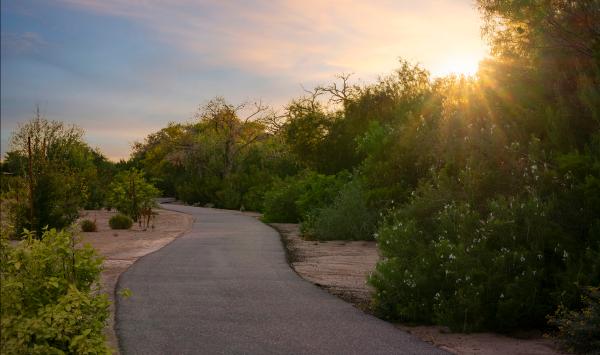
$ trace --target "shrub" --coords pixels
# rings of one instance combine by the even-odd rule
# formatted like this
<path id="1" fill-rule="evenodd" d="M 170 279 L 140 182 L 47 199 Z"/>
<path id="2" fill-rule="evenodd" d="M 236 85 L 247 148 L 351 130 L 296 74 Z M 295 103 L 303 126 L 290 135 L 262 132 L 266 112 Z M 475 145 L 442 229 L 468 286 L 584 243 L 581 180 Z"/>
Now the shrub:
<path id="1" fill-rule="evenodd" d="M 489 329 L 503 331 L 518 328 L 544 327 L 546 316 L 561 302 L 572 303 L 579 293 L 574 283 L 588 284 L 593 282 L 594 274 L 580 271 L 597 269 L 600 258 L 598 251 L 593 249 L 581 250 L 580 246 L 569 241 L 561 227 L 548 218 L 554 207 L 551 202 L 543 201 L 534 195 L 521 197 L 499 198 L 489 201 L 483 213 L 466 203 L 443 202 L 443 196 L 437 195 L 427 202 L 421 197 L 387 217 L 378 230 L 378 242 L 383 258 L 369 282 L 375 287 L 374 301 L 377 312 L 385 318 L 448 325 L 452 330 L 469 331 Z"/>
<path id="2" fill-rule="evenodd" d="M 274 183 L 272 189 L 265 194 L 264 207 L 264 220 L 268 222 L 281 222 L 296 223 L 308 217 L 312 211 L 332 203 L 338 193 L 340 188 L 348 178 L 346 173 L 341 173 L 337 175 L 323 175 L 311 171 L 307 171 L 302 174 L 285 179 Z"/>
<path id="3" fill-rule="evenodd" d="M 117 214 L 109 219 L 109 224 L 112 230 L 113 229 L 130 229 L 133 223 L 132 219 L 126 215 L 122 214 Z"/>
<path id="4" fill-rule="evenodd" d="M 273 185 L 272 189 L 265 194 L 263 220 L 266 222 L 281 222 L 296 223 L 300 221 L 301 217 L 296 205 L 296 202 L 299 198 L 303 189 L 296 179 L 292 178 L 286 178 L 288 179 L 276 181 Z"/>
<path id="5" fill-rule="evenodd" d="M 230 184 L 224 184 L 221 190 L 216 191 L 215 195 L 217 204 L 221 207 L 227 209 L 237 209 L 241 204 L 241 194 L 234 185 Z"/>
<path id="6" fill-rule="evenodd" d="M 146 181 L 142 172 L 132 168 L 131 170 L 123 172 L 117 175 L 110 187 L 110 205 L 115 208 L 121 213 L 130 217 L 141 225 L 142 219 L 148 224 L 152 213 L 152 209 L 157 205 L 155 200 L 159 195 L 159 191 L 151 184 Z"/>
<path id="7" fill-rule="evenodd" d="M 558 308 L 554 315 L 548 317 L 550 324 L 558 327 L 558 331 L 556 335 L 557 339 L 566 350 L 573 352 L 584 354 L 600 354 L 600 287 L 588 287 L 584 292 L 581 298 L 583 307 L 577 311 L 570 310 L 562 306 Z"/>
<path id="8" fill-rule="evenodd" d="M 245 210 L 254 211 L 263 211 L 264 207 L 263 203 L 265 194 L 268 189 L 269 185 L 265 184 L 261 184 L 263 185 L 258 185 L 250 187 L 249 189 L 243 196 L 240 208 L 244 208 Z"/>
<path id="9" fill-rule="evenodd" d="M 361 182 L 356 180 L 345 185 L 335 199 L 332 205 L 313 211 L 302 225 L 303 233 L 320 240 L 372 240 L 376 222 L 376 213 L 368 206 L 366 192 Z"/>
<path id="10" fill-rule="evenodd" d="M 82 220 L 80 225 L 83 232 L 97 232 L 97 227 L 96 222 L 88 219 L 83 219 L 85 220 Z"/>
<path id="11" fill-rule="evenodd" d="M 34 239 L 32 233 L 28 233 L 25 240 L 14 246 L 3 240 L 0 249 L 0 267 L 2 271 L 0 286 L 0 318 L 2 332 L 0 332 L 0 352 L 4 354 L 59 353 L 107 353 L 103 331 L 108 315 L 108 301 L 106 295 L 99 293 L 96 287 L 100 275 L 102 260 L 90 246 L 74 247 L 78 241 L 68 232 L 58 232 L 54 229 L 44 231 L 41 241 Z"/>

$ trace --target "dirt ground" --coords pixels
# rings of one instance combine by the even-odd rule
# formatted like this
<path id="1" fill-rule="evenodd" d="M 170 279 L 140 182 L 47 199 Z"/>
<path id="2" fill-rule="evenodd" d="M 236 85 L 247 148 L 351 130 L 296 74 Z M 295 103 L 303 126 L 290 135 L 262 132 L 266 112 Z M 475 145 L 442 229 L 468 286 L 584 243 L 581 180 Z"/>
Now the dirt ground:
<path id="1" fill-rule="evenodd" d="M 118 341 L 114 329 L 114 305 L 115 289 L 119 276 L 123 272 L 138 259 L 161 248 L 191 228 L 193 220 L 191 216 L 182 213 L 158 209 L 154 223 L 154 227 L 144 231 L 135 223 L 130 230 L 111 230 L 107 221 L 117 213 L 102 210 L 84 211 L 82 219 L 95 220 L 98 228 L 98 232 L 82 232 L 82 242 L 91 244 L 105 259 L 103 264 L 104 268 L 101 277 L 102 290 L 108 294 L 111 301 L 111 314 L 106 330 L 107 340 L 114 353 L 118 354 Z"/>
<path id="2" fill-rule="evenodd" d="M 274 223 L 270 224 L 281 234 L 288 253 L 288 260 L 295 271 L 303 278 L 325 289 L 331 293 L 343 299 L 356 305 L 363 310 L 367 310 L 370 302 L 370 289 L 366 282 L 367 275 L 374 269 L 379 257 L 375 242 L 363 241 L 331 241 L 325 242 L 305 240 L 299 237 L 300 233 L 298 224 L 290 224 Z"/>
<path id="3" fill-rule="evenodd" d="M 379 257 L 375 242 L 355 241 L 330 241 L 324 242 L 304 240 L 300 236 L 299 224 L 270 224 L 280 232 L 288 253 L 288 260 L 296 272 L 305 279 L 325 289 L 331 293 L 353 304 L 362 310 L 369 311 L 371 289 L 366 283 L 366 277 L 374 270 Z M 450 333 L 444 327 L 434 326 L 411 326 L 396 324 L 397 327 L 452 353 L 470 355 L 524 355 L 561 354 L 556 348 L 551 340 L 543 338 L 540 334 L 524 334 L 525 339 L 515 338 L 493 333 L 476 333 L 472 334 Z"/>

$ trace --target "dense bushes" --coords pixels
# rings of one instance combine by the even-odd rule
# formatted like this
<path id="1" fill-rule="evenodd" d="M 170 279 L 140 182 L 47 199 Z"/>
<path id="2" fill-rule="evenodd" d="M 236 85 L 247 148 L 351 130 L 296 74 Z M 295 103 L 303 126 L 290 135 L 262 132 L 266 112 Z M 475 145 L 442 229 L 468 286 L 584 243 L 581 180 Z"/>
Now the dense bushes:
<path id="1" fill-rule="evenodd" d="M 128 216 L 123 214 L 119 214 L 112 216 L 109 220 L 109 226 L 113 229 L 130 229 L 133 223 L 132 219 Z"/>
<path id="2" fill-rule="evenodd" d="M 598 12 L 589 12 L 588 2 L 555 2 L 536 7 L 528 3 L 503 4 L 483 0 L 478 2 L 489 20 L 487 30 L 498 56 L 481 63 L 478 78 L 446 78 L 435 81 L 419 116 L 408 115 L 387 133 L 385 155 L 371 154 L 365 161 L 375 175 L 364 169 L 371 185 L 387 172 L 399 179 L 397 192 L 390 190 L 378 195 L 402 202 L 388 213 L 378 230 L 378 244 L 384 257 L 370 281 L 376 291 L 374 296 L 376 312 L 387 318 L 447 325 L 455 330 L 468 331 L 488 329 L 506 331 L 517 328 L 545 327 L 545 317 L 560 304 L 577 308 L 580 291 L 577 285 L 597 285 L 600 281 L 600 165 L 598 105 L 600 99 L 598 62 L 580 53 L 573 53 L 565 44 L 574 33 L 586 30 L 575 25 L 570 16 L 597 18 Z M 543 25 L 546 15 L 566 26 L 547 30 Z M 414 132 L 415 137 L 425 133 L 427 145 L 403 136 L 403 132 Z M 390 150 L 394 152 L 395 169 L 385 162 Z M 521 29 L 524 13 L 527 18 L 526 30 Z M 552 33 L 570 27 L 569 33 Z M 405 172 L 415 171 L 416 181 Z"/>
<path id="3" fill-rule="evenodd" d="M 86 353 L 107 353 L 103 331 L 105 322 L 108 317 L 108 301 L 106 295 L 101 294 L 95 289 L 101 269 L 101 260 L 90 247 L 75 248 L 76 240 L 67 232 L 59 232 L 50 230 L 43 233 L 41 240 L 35 240 L 29 232 L 27 239 L 14 247 L 2 240 L 0 259 L 1 279 L 0 286 L 1 304 L 1 350 L 2 354 L 61 353 L 79 354 Z"/>
<path id="4" fill-rule="evenodd" d="M 573 311 L 560 306 L 554 315 L 549 317 L 550 323 L 558 328 L 557 338 L 564 348 L 569 351 L 584 354 L 600 354 L 600 287 L 589 287 L 584 292 L 581 299 L 583 307 L 578 311 Z"/>
<path id="5" fill-rule="evenodd" d="M 541 326 L 545 317 L 562 301 L 572 302 L 578 291 L 573 283 L 589 284 L 596 275 L 579 272 L 584 268 L 597 268 L 600 253 L 592 250 L 581 250 L 566 239 L 559 225 L 548 219 L 553 206 L 533 195 L 521 198 L 502 198 L 490 201 L 485 214 L 479 212 L 467 203 L 446 202 L 442 207 L 438 203 L 425 205 L 422 198 L 417 198 L 410 206 L 389 215 L 378 231 L 378 243 L 385 259 L 378 266 L 370 281 L 377 290 L 375 297 L 376 307 L 383 316 L 396 319 L 444 324 L 455 330 L 466 331 L 489 329 L 503 330 Z"/>
<path id="6" fill-rule="evenodd" d="M 325 175 L 306 170 L 304 173 L 275 182 L 271 189 L 265 195 L 263 220 L 270 222 L 302 223 L 302 231 L 305 236 L 322 240 L 333 240 L 337 239 L 354 240 L 368 240 L 372 238 L 376 222 L 376 211 L 369 206 L 367 193 L 363 184 L 358 178 L 352 179 L 349 173 L 343 172 L 333 175 Z"/>
<path id="7" fill-rule="evenodd" d="M 228 104 L 223 98 L 218 97 L 204 104 L 196 114 L 196 120 L 189 124 L 171 124 L 167 127 L 148 136 L 144 142 L 135 145 L 131 162 L 145 171 L 151 181 L 157 181 L 157 185 L 165 194 L 176 197 L 186 203 L 204 205 L 211 204 L 219 208 L 261 210 L 263 197 L 273 180 L 297 173 L 298 168 L 281 138 L 275 132 L 279 120 L 274 111 L 263 105 L 247 103 L 239 105 Z"/>
<path id="8" fill-rule="evenodd" d="M 315 239 L 324 240 L 369 240 L 373 238 L 373 234 L 376 222 L 376 211 L 368 205 L 367 196 L 365 189 L 362 185 L 359 180 L 355 180 L 343 186 L 331 205 L 313 210 L 305 220 L 302 225 L 303 233 Z"/>
<path id="9" fill-rule="evenodd" d="M 275 182 L 269 191 L 265 192 L 264 205 L 264 220 L 270 222 L 280 222 L 297 223 L 308 218 L 312 212 L 333 202 L 344 182 L 348 180 L 349 176 L 345 173 L 341 173 L 337 176 L 320 174 L 310 171 L 305 171 L 304 173 Z"/>

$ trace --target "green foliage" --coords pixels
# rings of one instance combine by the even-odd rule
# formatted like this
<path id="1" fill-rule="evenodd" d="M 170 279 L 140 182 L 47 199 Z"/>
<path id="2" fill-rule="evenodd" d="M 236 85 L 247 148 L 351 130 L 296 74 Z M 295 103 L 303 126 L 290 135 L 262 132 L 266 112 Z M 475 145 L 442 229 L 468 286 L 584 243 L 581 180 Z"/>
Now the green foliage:
<path id="1" fill-rule="evenodd" d="M 589 284 L 597 278 L 597 273 L 581 273 L 583 269 L 598 270 L 600 257 L 598 249 L 583 248 L 569 240 L 559 224 L 548 218 L 555 207 L 552 202 L 542 200 L 534 195 L 517 198 L 501 198 L 490 201 L 484 214 L 467 203 L 444 202 L 444 197 L 433 192 L 416 197 L 411 204 L 391 214 L 379 228 L 378 240 L 384 259 L 377 267 L 377 271 L 369 280 L 376 289 L 375 304 L 380 314 L 393 319 L 443 324 L 459 331 L 471 331 L 483 329 L 507 330 L 511 329 L 543 326 L 544 317 L 560 302 L 572 302 L 578 292 L 572 283 Z"/>
<path id="2" fill-rule="evenodd" d="M 133 159 L 148 175 L 166 195 L 174 196 L 187 203 L 205 205 L 209 203 L 222 208 L 261 210 L 263 196 L 275 179 L 296 173 L 297 167 L 281 137 L 274 133 L 278 124 L 273 112 L 265 106 L 244 104 L 237 106 L 230 105 L 223 98 L 215 98 L 202 107 L 196 115 L 197 121 L 191 124 L 173 124 L 147 137 L 144 143 L 136 144 Z"/>
<path id="3" fill-rule="evenodd" d="M 108 205 L 108 191 L 107 187 L 112 182 L 113 178 L 117 171 L 117 167 L 98 151 L 90 150 L 88 159 L 91 159 L 94 168 L 86 170 L 84 176 L 86 183 L 84 191 L 85 201 L 84 209 L 89 210 L 101 209 Z"/>
<path id="4" fill-rule="evenodd" d="M 106 347 L 103 331 L 108 315 L 108 301 L 106 295 L 100 294 L 96 288 L 100 273 L 102 261 L 91 247 L 74 247 L 79 241 L 68 232 L 58 232 L 53 229 L 44 232 L 40 241 L 35 239 L 31 233 L 27 233 L 27 239 L 14 246 L 2 241 L 0 261 L 1 272 L 0 293 L 2 301 L 0 305 L 1 315 L 1 352 L 8 354 L 28 354 L 67 353 L 71 354 L 92 353 L 110 353 Z"/>
<path id="5" fill-rule="evenodd" d="M 19 127 L 12 135 L 10 150 L 6 156 L 6 160 L 2 165 L 2 169 L 11 174 L 11 178 L 3 188 L 2 201 L 6 201 L 13 237 L 19 237 L 24 228 L 34 231 L 39 236 L 45 227 L 58 228 L 65 228 L 77 219 L 79 209 L 85 206 L 97 208 L 104 204 L 104 193 L 108 181 L 111 177 L 111 164 L 99 153 L 93 150 L 82 141 L 83 131 L 75 126 L 67 126 L 61 122 L 45 120 L 38 112 L 35 118 Z M 78 190 L 82 193 L 72 193 Z"/>
<path id="6" fill-rule="evenodd" d="M 379 126 L 371 127 L 362 146 L 369 152 L 360 169 L 370 188 L 370 198 L 382 201 L 394 199 L 399 203 L 388 212 L 378 231 L 378 244 L 384 257 L 370 281 L 375 288 L 375 307 L 381 316 L 392 319 L 447 325 L 458 331 L 495 330 L 506 331 L 517 328 L 544 327 L 545 315 L 561 304 L 576 306 L 580 291 L 575 285 L 596 285 L 600 280 L 600 207 L 598 130 L 600 126 L 596 116 L 598 101 L 598 64 L 585 55 L 571 53 L 565 46 L 581 28 L 566 18 L 594 18 L 585 8 L 593 2 L 560 2 L 549 3 L 478 1 L 488 18 L 498 56 L 482 63 L 478 78 L 450 77 L 436 80 L 421 105 L 383 132 Z M 558 43 L 547 34 L 565 30 L 570 33 Z M 548 20 L 561 25 L 547 31 L 541 24 Z M 382 135 L 382 147 L 368 140 Z"/>
<path id="7" fill-rule="evenodd" d="M 281 180 L 273 184 L 271 190 L 265 193 L 264 204 L 264 211 L 263 220 L 270 222 L 281 222 L 296 223 L 306 218 L 314 210 L 332 203 L 344 181 L 348 179 L 347 174 L 342 173 L 337 176 L 331 175 L 324 175 L 309 171 L 305 171 L 303 174 Z"/>
<path id="8" fill-rule="evenodd" d="M 97 227 L 95 219 L 94 221 L 87 219 L 85 219 L 81 221 L 80 225 L 83 232 L 97 232 Z"/>
<path id="9" fill-rule="evenodd" d="M 287 121 L 282 132 L 285 139 L 295 157 L 308 167 L 321 172 L 330 173 L 340 170 L 332 167 L 331 160 L 324 157 L 330 157 L 332 151 L 328 151 L 329 147 L 326 140 L 335 119 L 336 118 L 326 112 L 323 106 L 319 104 L 313 99 L 304 98 L 292 102 L 287 108 Z"/>
<path id="10" fill-rule="evenodd" d="M 582 308 L 576 311 L 568 309 L 560 305 L 554 315 L 548 317 L 549 323 L 559 328 L 556 336 L 563 347 L 568 351 L 583 354 L 600 354 L 600 287 L 588 287 L 584 292 L 581 298 Z"/>
<path id="11" fill-rule="evenodd" d="M 365 189 L 357 179 L 343 186 L 332 204 L 313 211 L 302 225 L 303 233 L 319 240 L 372 240 L 374 231 L 376 224 L 376 212 L 367 204 L 367 197 Z"/>
<path id="12" fill-rule="evenodd" d="M 118 229 L 116 230 L 125 229 L 130 229 L 133 223 L 132 219 L 128 216 L 123 214 L 119 214 L 112 216 L 109 220 L 109 226 L 113 229 Z"/>
<path id="13" fill-rule="evenodd" d="M 303 192 L 303 187 L 296 178 L 291 177 L 284 180 L 278 181 L 273 184 L 271 190 L 265 194 L 263 220 L 264 222 L 282 223 L 286 222 L 291 223 L 298 223 L 302 217 L 297 207 L 296 202 L 300 197 Z"/>
<path id="14" fill-rule="evenodd" d="M 119 173 L 115 177 L 109 188 L 110 192 L 109 199 L 111 207 L 116 208 L 119 212 L 128 216 L 136 222 L 142 223 L 142 217 L 146 222 L 152 215 L 152 208 L 156 206 L 155 199 L 159 196 L 159 192 L 152 184 L 148 183 L 144 177 L 144 173 L 134 168 L 130 170 Z"/>

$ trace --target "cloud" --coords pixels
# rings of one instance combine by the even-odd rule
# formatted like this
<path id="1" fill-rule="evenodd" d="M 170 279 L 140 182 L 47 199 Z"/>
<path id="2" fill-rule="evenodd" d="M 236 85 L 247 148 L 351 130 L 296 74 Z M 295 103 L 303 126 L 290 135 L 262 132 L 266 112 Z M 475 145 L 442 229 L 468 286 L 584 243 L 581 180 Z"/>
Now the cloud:
<path id="1" fill-rule="evenodd" d="M 233 102 L 263 98 L 268 103 L 278 106 L 303 93 L 300 83 L 308 88 L 329 82 L 339 73 L 355 73 L 355 78 L 370 82 L 379 75 L 385 75 L 395 68 L 399 57 L 420 63 L 435 74 L 443 74 L 454 67 L 448 63 L 478 59 L 485 55 L 486 48 L 479 36 L 480 19 L 470 0 L 403 1 L 391 0 L 356 1 L 336 0 L 321 1 L 263 0 L 59 0 L 50 2 L 3 2 L 2 44 L 2 138 L 0 149 L 5 150 L 11 124 L 28 120 L 35 102 L 48 102 L 49 118 L 75 122 L 87 129 L 89 140 L 113 158 L 126 156 L 131 142 L 173 120 L 188 120 L 197 104 L 216 95 L 223 95 Z"/>
<path id="2" fill-rule="evenodd" d="M 1 32 L 1 52 L 3 56 L 8 55 L 15 55 L 31 53 L 38 53 L 45 47 L 49 45 L 39 34 L 34 32 L 12 33 L 7 33 Z"/>
<path id="3" fill-rule="evenodd" d="M 420 62 L 435 72 L 443 67 L 444 56 L 467 52 L 472 56 L 482 57 L 487 50 L 479 37 L 480 19 L 469 1 L 444 0 L 429 3 L 386 1 L 373 2 L 327 1 L 201 1 L 178 0 L 166 2 L 155 0 L 136 1 L 98 0 L 62 0 L 67 5 L 101 15 L 127 18 L 147 28 L 163 43 L 174 46 L 190 54 L 200 65 L 216 67 L 229 67 L 264 75 L 279 75 L 301 80 L 327 78 L 336 73 L 349 71 L 371 75 L 387 72 L 394 67 L 398 57 Z"/>

